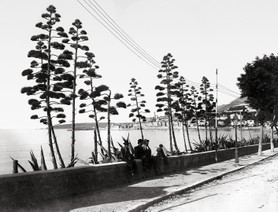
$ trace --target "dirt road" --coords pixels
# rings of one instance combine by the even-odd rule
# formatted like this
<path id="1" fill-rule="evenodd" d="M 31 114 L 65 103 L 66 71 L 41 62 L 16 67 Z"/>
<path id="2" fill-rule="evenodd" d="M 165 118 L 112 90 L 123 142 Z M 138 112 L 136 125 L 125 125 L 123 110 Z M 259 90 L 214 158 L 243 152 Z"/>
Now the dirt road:
<path id="1" fill-rule="evenodd" d="M 199 188 L 164 201 L 149 208 L 145 211 L 175 211 L 206 212 L 278 212 L 278 155 L 262 162 L 258 164 L 247 168 L 235 173 L 226 176 L 220 180 L 214 181 Z"/>

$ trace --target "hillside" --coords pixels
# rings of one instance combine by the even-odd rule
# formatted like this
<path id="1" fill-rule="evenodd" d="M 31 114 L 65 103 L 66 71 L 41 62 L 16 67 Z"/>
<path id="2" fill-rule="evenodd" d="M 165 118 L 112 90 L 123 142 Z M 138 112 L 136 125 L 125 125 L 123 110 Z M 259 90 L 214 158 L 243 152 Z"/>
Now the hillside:
<path id="1" fill-rule="evenodd" d="M 246 103 L 247 98 L 241 98 L 239 97 L 237 98 L 229 103 L 230 104 L 226 104 L 218 106 L 218 112 L 222 112 L 231 107 L 233 107 L 237 105 L 239 105 L 245 103 Z"/>
<path id="2" fill-rule="evenodd" d="M 91 130 L 95 127 L 95 123 L 76 123 L 76 130 Z M 55 126 L 55 129 L 66 129 L 70 130 L 71 128 L 71 124 L 61 124 L 63 125 L 59 125 Z M 105 128 L 107 127 L 107 123 L 99 123 L 99 127 L 101 128 Z"/>

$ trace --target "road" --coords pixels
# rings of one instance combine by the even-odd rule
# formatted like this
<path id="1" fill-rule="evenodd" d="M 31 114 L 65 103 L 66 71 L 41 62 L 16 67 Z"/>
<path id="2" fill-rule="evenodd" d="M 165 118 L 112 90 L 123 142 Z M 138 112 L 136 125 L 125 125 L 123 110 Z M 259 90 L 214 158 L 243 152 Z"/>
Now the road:
<path id="1" fill-rule="evenodd" d="M 198 188 L 173 197 L 148 208 L 146 211 L 156 212 L 157 211 L 176 211 L 203 212 L 271 212 L 278 212 L 278 155 L 275 156 L 250 167 L 226 176 L 219 180 L 217 180 Z"/>

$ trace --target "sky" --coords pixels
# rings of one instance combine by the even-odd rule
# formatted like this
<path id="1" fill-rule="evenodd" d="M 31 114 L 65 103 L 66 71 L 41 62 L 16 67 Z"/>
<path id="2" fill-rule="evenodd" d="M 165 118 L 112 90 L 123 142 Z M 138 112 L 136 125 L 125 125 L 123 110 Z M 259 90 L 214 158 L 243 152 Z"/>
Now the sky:
<path id="1" fill-rule="evenodd" d="M 252 62 L 258 56 L 268 55 L 272 53 L 277 54 L 277 47 L 278 29 L 277 25 L 278 15 L 277 11 L 278 1 L 274 0 L 173 0 L 95 0 L 105 11 L 135 42 L 157 61 L 161 62 L 164 55 L 171 53 L 175 59 L 180 75 L 193 82 L 200 83 L 203 76 L 207 77 L 212 84 L 216 85 L 216 69 L 218 69 L 218 82 L 223 86 L 218 93 L 218 104 L 225 104 L 231 102 L 241 93 L 236 84 L 239 76 L 244 73 L 243 68 L 246 64 Z M 35 112 L 30 110 L 28 103 L 29 97 L 20 93 L 21 88 L 29 84 L 28 80 L 21 76 L 21 72 L 29 67 L 31 60 L 27 56 L 28 51 L 34 48 L 35 43 L 30 40 L 31 36 L 42 32 L 34 25 L 43 20 L 41 16 L 49 5 L 54 5 L 61 16 L 60 25 L 67 31 L 75 19 L 80 19 L 83 24 L 83 29 L 87 31 L 89 39 L 87 44 L 96 56 L 96 63 L 100 66 L 99 73 L 103 76 L 102 83 L 108 85 L 114 93 L 121 93 L 126 96 L 131 78 L 136 78 L 146 97 L 147 106 L 154 114 L 156 101 L 156 92 L 154 88 L 159 82 L 157 78 L 158 69 L 151 66 L 133 53 L 100 23 L 93 17 L 93 13 L 88 4 L 95 4 L 93 0 L 28 0 L 24 1 L 6 0 L 0 0 L 0 19 L 2 20 L 0 38 L 1 46 L 0 55 L 1 67 L 0 90 L 1 101 L 0 108 L 0 128 L 31 128 L 43 127 L 36 121 L 29 119 Z M 116 122 L 129 121 L 127 111 L 119 111 L 120 115 L 112 119 Z M 90 122 L 85 115 L 77 117 L 77 122 Z M 235 91 L 232 96 L 225 88 Z M 82 5 L 86 7 L 92 14 L 87 11 Z M 127 104 L 130 99 L 126 98 Z"/>

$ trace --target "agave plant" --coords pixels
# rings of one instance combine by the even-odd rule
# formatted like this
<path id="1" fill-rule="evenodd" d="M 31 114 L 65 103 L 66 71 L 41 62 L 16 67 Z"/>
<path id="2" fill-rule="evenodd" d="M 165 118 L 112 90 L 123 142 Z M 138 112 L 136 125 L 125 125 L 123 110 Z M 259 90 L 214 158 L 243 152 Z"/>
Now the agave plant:
<path id="1" fill-rule="evenodd" d="M 220 135 L 218 139 L 218 142 L 219 148 L 225 149 L 229 148 L 227 147 L 228 145 L 227 144 L 229 140 L 228 139 L 228 135 Z"/>
<path id="2" fill-rule="evenodd" d="M 30 151 L 31 161 L 29 159 L 28 161 L 34 171 L 39 171 L 40 170 L 40 166 L 38 164 L 37 159 L 32 150 Z"/>
<path id="3" fill-rule="evenodd" d="M 77 156 L 75 156 L 67 166 L 67 168 L 74 167 L 75 165 L 78 161 L 79 160 Z"/>
<path id="4" fill-rule="evenodd" d="M 202 140 L 198 142 L 197 142 L 194 140 L 193 144 L 194 148 L 194 152 L 201 152 L 206 151 L 206 144 L 204 140 Z"/>
<path id="5" fill-rule="evenodd" d="M 28 160 L 28 161 L 31 166 L 33 170 L 34 171 L 47 170 L 47 168 L 44 155 L 43 149 L 41 146 L 41 165 L 39 165 L 38 161 L 33 151 L 31 150 L 30 152 L 31 160 Z M 25 168 L 18 163 L 17 164 L 17 168 L 21 169 L 22 172 L 27 172 Z M 12 160 L 15 161 L 15 159 L 11 157 Z"/>
<path id="6" fill-rule="evenodd" d="M 22 172 L 27 172 L 26 169 L 17 162 L 17 170 L 18 168 L 21 169 Z M 10 157 L 13 161 L 17 161 L 15 159 L 10 156 Z"/>

